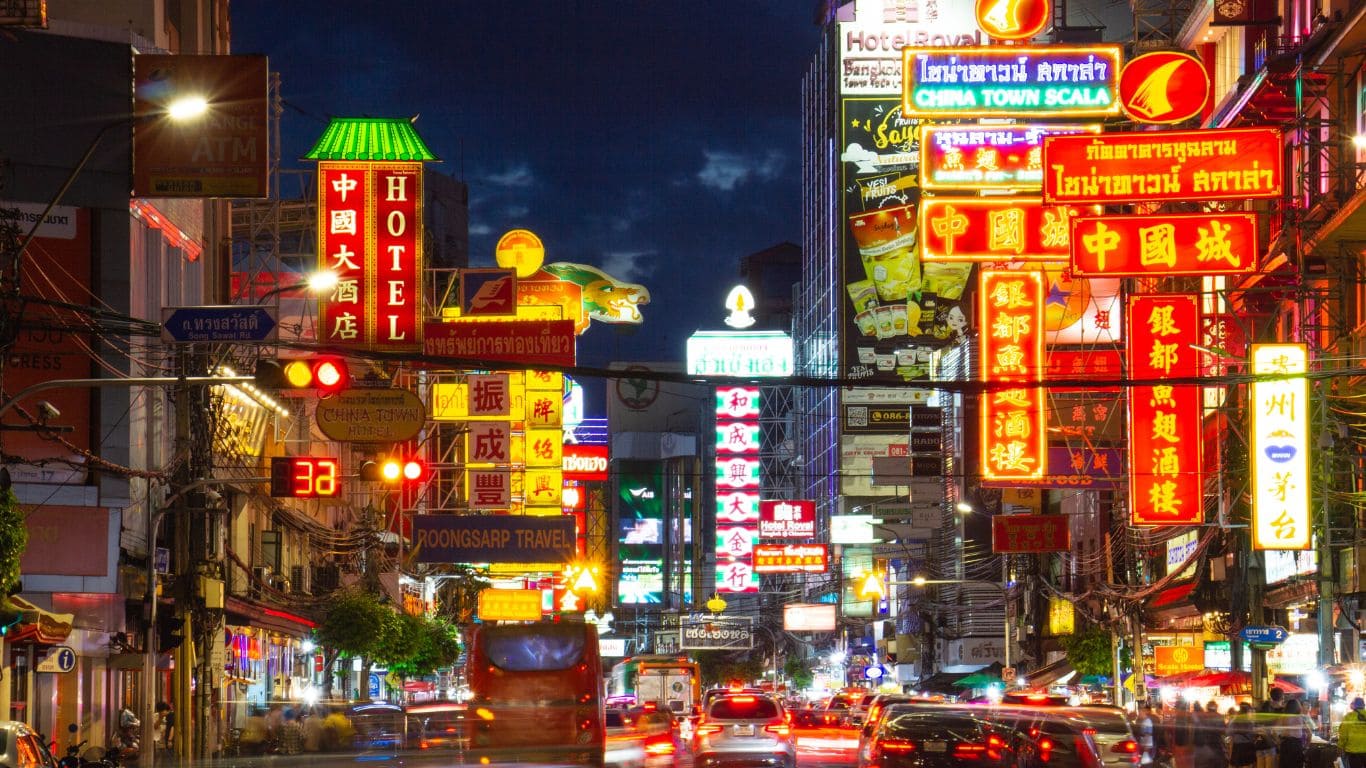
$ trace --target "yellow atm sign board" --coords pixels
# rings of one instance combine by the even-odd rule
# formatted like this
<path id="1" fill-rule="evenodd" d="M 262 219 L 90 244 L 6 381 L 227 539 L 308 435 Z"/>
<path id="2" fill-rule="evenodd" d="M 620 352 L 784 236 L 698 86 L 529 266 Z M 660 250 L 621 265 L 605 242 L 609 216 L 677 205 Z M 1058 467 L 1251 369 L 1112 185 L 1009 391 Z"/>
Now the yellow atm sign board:
<path id="1" fill-rule="evenodd" d="M 477 615 L 481 621 L 535 621 L 541 619 L 542 595 L 541 590 L 519 589 L 499 589 L 487 588 L 480 591 L 478 598 Z"/>

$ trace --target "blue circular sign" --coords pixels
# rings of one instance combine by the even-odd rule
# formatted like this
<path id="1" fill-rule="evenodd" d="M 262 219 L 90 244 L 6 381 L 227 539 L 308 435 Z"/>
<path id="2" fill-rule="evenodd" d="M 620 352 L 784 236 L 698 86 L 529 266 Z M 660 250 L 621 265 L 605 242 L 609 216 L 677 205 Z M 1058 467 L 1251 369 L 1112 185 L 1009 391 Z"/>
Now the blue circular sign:
<path id="1" fill-rule="evenodd" d="M 879 665 L 871 665 L 865 668 L 864 673 L 865 678 L 868 679 L 873 680 L 881 678 L 885 672 L 883 668 Z"/>
<path id="2" fill-rule="evenodd" d="M 56 662 L 60 672 L 69 672 L 73 670 L 76 664 L 76 656 L 73 650 L 68 647 L 60 647 L 56 654 Z"/>

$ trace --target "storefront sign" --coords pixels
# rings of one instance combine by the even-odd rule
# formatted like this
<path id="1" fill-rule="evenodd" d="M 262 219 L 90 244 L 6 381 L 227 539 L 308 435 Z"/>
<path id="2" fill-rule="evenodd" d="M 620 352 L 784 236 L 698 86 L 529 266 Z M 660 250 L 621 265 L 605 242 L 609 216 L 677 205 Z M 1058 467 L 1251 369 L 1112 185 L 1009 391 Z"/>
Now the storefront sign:
<path id="1" fill-rule="evenodd" d="M 827 632 L 834 631 L 836 627 L 836 605 L 808 604 L 797 603 L 784 605 L 784 614 L 783 627 L 785 631 L 794 632 Z"/>
<path id="2" fill-rule="evenodd" d="M 759 574 L 754 569 L 752 555 L 749 559 L 737 559 L 718 562 L 715 567 L 715 580 L 717 593 L 730 594 L 757 593 L 760 589 L 760 583 Z"/>
<path id="3" fill-rule="evenodd" d="M 1070 257 L 1069 231 L 1071 219 L 1089 211 L 1073 206 L 1044 206 L 1038 198 L 1005 197 L 976 199 L 947 197 L 921 200 L 919 230 L 921 234 L 923 258 L 927 261 L 984 261 L 1065 260 Z"/>
<path id="4" fill-rule="evenodd" d="M 761 411 L 761 395 L 758 387 L 731 387 L 716 390 L 715 406 L 717 450 L 716 455 L 716 489 L 719 507 L 726 494 L 752 494 L 756 506 L 761 482 L 761 464 L 758 458 L 762 444 L 759 418 Z M 727 502 L 733 508 L 724 510 L 718 508 L 718 521 L 733 520 L 730 526 L 718 525 L 716 529 L 716 592 L 721 593 L 744 593 L 757 591 L 759 580 L 754 565 L 754 547 L 759 537 L 759 522 L 749 516 L 750 499 L 732 498 Z"/>
<path id="5" fill-rule="evenodd" d="M 1079 47 L 1051 46 L 1008 46 L 940 49 L 928 48 L 903 48 L 903 114 L 914 117 L 1073 116 L 1112 116 L 1120 112 L 1116 91 L 1122 49 L 1115 44 Z"/>
<path id="6" fill-rule="evenodd" d="M 792 340 L 787 334 L 776 331 L 700 331 L 691 335 L 687 342 L 687 371 L 689 375 L 706 376 L 733 376 L 746 378 L 791 376 L 794 370 Z"/>
<path id="7" fill-rule="evenodd" d="M 344 391 L 318 401 L 315 419 L 320 430 L 330 439 L 343 442 L 366 442 L 395 443 L 410 440 L 418 434 L 426 422 L 426 407 L 415 393 L 404 389 L 391 388 L 387 389 L 355 389 Z"/>
<path id="8" fill-rule="evenodd" d="M 869 515 L 831 515 L 830 520 L 830 540 L 831 544 L 856 545 L 872 544 L 878 541 L 873 528 L 881 520 Z"/>
<path id="9" fill-rule="evenodd" d="M 1203 110 L 1210 97 L 1211 85 L 1209 75 L 1203 63 L 1192 55 L 1176 51 L 1157 51 L 1139 56 L 1126 64 L 1121 71 L 1119 86 L 1120 100 L 1124 111 L 1133 121 L 1154 124 L 1168 124 L 1181 122 L 1197 115 Z"/>
<path id="10" fill-rule="evenodd" d="M 837 30 L 840 58 L 839 84 L 841 95 L 899 96 L 902 85 L 901 72 L 902 66 L 901 49 L 907 46 L 953 46 L 976 45 L 983 42 L 970 4 L 965 2 L 944 2 L 940 0 L 898 0 L 892 5 L 880 0 L 855 0 L 853 21 L 839 22 Z"/>
<path id="11" fill-rule="evenodd" d="M 331 294 L 320 301 L 319 341 L 327 345 L 392 350 L 422 349 L 423 197 L 423 167 L 421 163 L 340 162 L 320 161 L 318 167 L 318 268 L 334 272 L 339 279 Z"/>
<path id="12" fill-rule="evenodd" d="M 1068 380 L 1079 383 L 1086 382 L 1081 386 L 1050 386 L 1050 393 L 1084 392 L 1119 392 L 1119 386 L 1097 386 L 1108 381 L 1119 381 L 1123 375 L 1122 355 L 1118 350 L 1101 348 L 1079 350 L 1054 348 L 1048 350 L 1045 379 L 1051 380 Z"/>
<path id="13" fill-rule="evenodd" d="M 480 591 L 478 596 L 477 613 L 478 618 L 483 621 L 537 621 L 542 617 L 542 590 L 522 589 L 499 589 L 487 588 Z"/>
<path id="14" fill-rule="evenodd" d="M 1052 445 L 1047 448 L 1046 471 L 1037 479 L 1004 481 L 984 479 L 982 483 L 984 487 L 1018 487 L 1105 490 L 1117 490 L 1120 486 L 1120 480 L 1124 477 L 1125 467 L 1123 450 L 1119 448 L 1107 448 L 1084 445 L 1080 439 L 1073 439 L 1072 446 Z"/>
<path id="15" fill-rule="evenodd" d="M 992 542 L 993 552 L 1001 554 L 1033 553 L 1066 551 L 1070 550 L 1070 529 L 1067 517 L 1060 515 L 997 515 L 992 518 L 993 528 Z"/>
<path id="16" fill-rule="evenodd" d="M 1072 267 L 1074 275 L 1116 277 L 1247 274 L 1256 270 L 1258 255 L 1256 213 L 1207 213 L 1203 214 L 1166 214 L 1079 216 L 1071 220 L 1071 251 Z"/>
<path id="17" fill-rule="evenodd" d="M 760 446 L 760 427 L 758 422 L 718 422 L 715 427 L 715 449 L 718 455 L 733 455 L 737 454 L 750 455 L 758 455 Z"/>
<path id="18" fill-rule="evenodd" d="M 575 534 L 573 517 L 553 517 L 498 515 L 413 515 L 412 522 L 416 558 L 419 563 L 555 563 L 572 561 L 575 550 Z"/>
<path id="19" fill-rule="evenodd" d="M 1130 468 L 1129 477 L 1131 518 L 1134 525 L 1199 525 L 1203 520 L 1203 473 L 1201 454 L 1200 390 L 1198 386 L 1160 384 L 1132 386 L 1129 399 Z M 1131 296 L 1129 307 L 1130 344 L 1128 348 L 1130 377 L 1137 380 L 1158 380 L 1197 377 L 1199 372 L 1199 352 L 1193 348 L 1199 343 L 1200 323 L 1198 296 L 1185 294 L 1147 294 Z"/>
<path id="20" fill-rule="evenodd" d="M 748 491 L 730 491 L 718 490 L 716 498 L 717 508 L 717 521 L 733 523 L 757 523 L 760 519 L 760 498 L 758 492 Z"/>
<path id="21" fill-rule="evenodd" d="M 825 573 L 828 567 L 828 547 L 823 544 L 787 544 L 781 545 L 759 544 L 754 549 L 754 568 L 757 573 Z"/>
<path id="22" fill-rule="evenodd" d="M 1191 645 L 1154 646 L 1155 675 L 1161 678 L 1188 672 L 1200 671 L 1205 668 L 1204 649 Z"/>
<path id="23" fill-rule="evenodd" d="M 562 450 L 562 468 L 565 480 L 599 482 L 608 480 L 609 452 L 608 446 L 600 445 L 564 444 Z"/>
<path id="24" fill-rule="evenodd" d="M 905 434 L 910 427 L 910 406 L 904 405 L 894 406 L 852 405 L 846 404 L 843 408 L 843 431 L 847 433 L 880 433 Z"/>
<path id="25" fill-rule="evenodd" d="M 680 649 L 687 650 L 753 649 L 753 619 L 749 617 L 694 615 L 681 618 L 679 628 L 681 641 Z"/>
<path id="26" fill-rule="evenodd" d="M 1038 191 L 1043 181 L 1042 138 L 1046 135 L 1067 135 L 1079 133 L 1100 133 L 1100 125 L 1054 125 L 1040 124 L 994 125 L 965 124 L 961 125 L 926 125 L 921 127 L 920 187 L 926 191 L 957 190 L 969 192 L 985 189 Z"/>
<path id="27" fill-rule="evenodd" d="M 759 534 L 761 538 L 810 538 L 815 536 L 816 520 L 815 502 L 810 500 L 766 500 L 760 502 L 760 511 Z"/>
<path id="28" fill-rule="evenodd" d="M 1044 182 L 1042 199 L 1049 203 L 1127 203 L 1143 201 L 1201 201 L 1231 199 L 1276 198 L 1282 194 L 1282 141 L 1279 129 L 1266 127 L 1183 131 L 1149 131 L 1103 134 L 1096 136 L 1048 136 L 1043 139 Z"/>
<path id="29" fill-rule="evenodd" d="M 982 270 L 980 291 L 981 313 L 980 371 L 983 382 L 1029 382 L 1038 380 L 1044 368 L 1043 343 L 1043 274 L 1036 271 L 1010 271 Z M 981 397 L 982 464 L 984 478 L 992 480 L 1028 480 L 1040 478 L 1044 473 L 1046 442 L 1044 389 L 1036 386 L 1013 388 L 987 387 Z"/>
<path id="30" fill-rule="evenodd" d="M 1308 432 L 1309 426 L 1309 395 L 1307 378 L 1300 376 L 1276 380 L 1262 379 L 1252 383 L 1250 405 L 1252 512 L 1253 545 L 1255 549 L 1302 550 L 1310 547 L 1310 489 Z M 1280 376 L 1307 373 L 1307 347 L 1302 344 L 1253 344 L 1250 349 L 1253 375 Z"/>
<path id="31" fill-rule="evenodd" d="M 482 363 L 513 362 L 539 366 L 570 367 L 575 363 L 575 338 L 573 322 L 568 320 L 490 320 L 481 322 L 425 322 L 424 352 L 427 356 Z"/>
<path id="32" fill-rule="evenodd" d="M 1029 39 L 1039 33 L 1048 23 L 1052 17 L 1052 8 L 1049 0 L 976 0 L 975 13 L 978 25 L 994 39 L 1016 41 Z"/>

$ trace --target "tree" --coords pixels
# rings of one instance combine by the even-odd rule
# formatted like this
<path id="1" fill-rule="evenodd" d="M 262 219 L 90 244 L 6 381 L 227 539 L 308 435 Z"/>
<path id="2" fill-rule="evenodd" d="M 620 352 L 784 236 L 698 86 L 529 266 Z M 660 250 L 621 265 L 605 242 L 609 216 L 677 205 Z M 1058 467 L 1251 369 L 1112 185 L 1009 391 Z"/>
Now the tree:
<path id="1" fill-rule="evenodd" d="M 417 645 L 410 655 L 389 664 L 390 669 L 406 677 L 413 677 L 431 674 L 440 668 L 453 665 L 459 656 L 461 646 L 459 629 L 450 623 L 438 618 L 420 619 Z"/>
<path id="2" fill-rule="evenodd" d="M 27 546 L 28 534 L 23 513 L 12 490 L 6 487 L 0 494 L 0 630 L 18 621 L 22 616 L 22 611 L 10 599 L 10 595 L 19 589 L 20 581 L 20 560 Z"/>
<path id="3" fill-rule="evenodd" d="M 334 593 L 327 602 L 324 619 L 316 631 L 317 641 L 325 650 L 324 660 L 326 669 L 330 669 L 337 659 L 343 656 L 368 657 L 374 654 L 378 647 L 384 625 L 393 612 L 373 595 L 357 589 L 346 589 Z M 331 697 L 332 676 L 327 678 L 327 695 Z"/>
<path id="4" fill-rule="evenodd" d="M 1066 653 L 1068 662 L 1079 676 L 1109 676 L 1113 670 L 1111 636 L 1108 631 L 1100 627 L 1092 626 L 1068 636 L 1060 637 L 1059 641 Z"/>
<path id="5" fill-rule="evenodd" d="M 479 592 L 490 587 L 490 583 L 484 573 L 467 565 L 451 564 L 444 567 L 443 572 L 435 575 L 442 577 L 437 589 L 437 609 L 438 615 L 457 625 L 468 625 L 473 621 L 477 609 Z"/>
<path id="6" fill-rule="evenodd" d="M 800 689 L 806 689 L 811 687 L 814 677 L 809 661 L 790 654 L 784 662 L 783 670 L 784 676 L 792 681 L 793 687 Z"/>
<path id="7" fill-rule="evenodd" d="M 388 613 L 382 624 L 374 654 L 374 660 L 394 671 L 396 667 L 406 664 L 418 653 L 424 641 L 423 636 L 425 628 L 423 619 L 385 607 Z"/>

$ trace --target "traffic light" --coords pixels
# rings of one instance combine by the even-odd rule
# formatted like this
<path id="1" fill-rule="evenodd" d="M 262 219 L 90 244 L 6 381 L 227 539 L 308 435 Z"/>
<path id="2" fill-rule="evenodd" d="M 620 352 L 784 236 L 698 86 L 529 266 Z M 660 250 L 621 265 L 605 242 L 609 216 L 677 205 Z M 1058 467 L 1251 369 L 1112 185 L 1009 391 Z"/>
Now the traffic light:
<path id="1" fill-rule="evenodd" d="M 418 459 L 390 457 L 380 460 L 368 460 L 361 463 L 359 473 L 362 480 L 372 482 L 381 482 L 388 485 L 415 483 L 427 479 L 427 466 Z"/>
<path id="2" fill-rule="evenodd" d="M 254 373 L 256 386 L 263 389 L 276 390 L 315 390 L 320 396 L 327 396 L 346 389 L 350 382 L 349 370 L 344 359 L 338 356 L 316 356 L 318 357 L 283 360 L 258 359 Z"/>
<path id="3" fill-rule="evenodd" d="M 175 649 L 183 642 L 184 619 L 164 612 L 157 615 L 157 638 L 158 652 L 165 652 Z"/>

